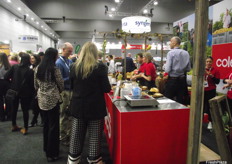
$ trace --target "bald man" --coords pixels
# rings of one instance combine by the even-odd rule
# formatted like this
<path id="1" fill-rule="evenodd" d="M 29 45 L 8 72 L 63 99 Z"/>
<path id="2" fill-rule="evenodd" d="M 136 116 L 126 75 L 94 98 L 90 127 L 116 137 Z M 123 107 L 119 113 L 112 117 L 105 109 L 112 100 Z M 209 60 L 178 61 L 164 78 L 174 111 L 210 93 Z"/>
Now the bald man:
<path id="1" fill-rule="evenodd" d="M 71 86 L 69 77 L 70 67 L 73 62 L 69 58 L 70 54 L 71 56 L 73 52 L 73 47 L 71 43 L 67 42 L 62 45 L 62 55 L 58 58 L 56 62 L 56 66 L 60 69 L 64 82 L 64 90 L 61 94 L 62 101 L 63 101 L 61 105 L 60 103 L 60 137 L 61 143 L 67 146 L 69 145 L 71 130 L 71 118 L 67 113 L 67 107 L 69 106 L 71 95 L 71 89 L 70 91 Z"/>
<path id="2" fill-rule="evenodd" d="M 181 39 L 178 37 L 172 37 L 170 41 L 170 48 L 173 49 L 169 51 L 167 55 L 167 59 L 165 67 L 165 72 L 169 73 L 168 74 L 168 79 L 166 83 L 164 95 L 168 98 L 173 99 L 182 104 L 186 104 L 185 99 L 187 95 L 187 90 L 186 73 L 190 71 L 191 67 L 189 58 L 189 54 L 186 50 L 180 49 Z"/>

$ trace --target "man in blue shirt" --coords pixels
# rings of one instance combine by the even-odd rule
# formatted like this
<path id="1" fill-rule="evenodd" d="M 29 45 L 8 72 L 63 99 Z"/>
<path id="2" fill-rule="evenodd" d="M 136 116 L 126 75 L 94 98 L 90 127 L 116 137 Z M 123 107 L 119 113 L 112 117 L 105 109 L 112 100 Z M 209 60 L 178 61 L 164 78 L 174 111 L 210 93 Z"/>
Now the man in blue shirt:
<path id="1" fill-rule="evenodd" d="M 66 111 L 68 106 L 69 106 L 71 96 L 70 83 L 69 75 L 70 71 L 70 66 L 72 63 L 73 62 L 69 59 L 67 58 L 72 54 L 73 50 L 73 47 L 71 43 L 66 42 L 66 43 L 63 44 L 62 51 L 62 55 L 58 58 L 56 62 L 56 66 L 60 69 L 64 82 L 64 90 L 61 94 L 62 100 L 63 101 L 61 105 L 60 106 L 60 137 L 61 143 L 65 144 L 63 145 L 68 145 L 69 143 L 71 131 L 71 117 L 69 116 L 68 115 Z"/>
<path id="2" fill-rule="evenodd" d="M 167 57 L 166 65 L 165 66 L 165 70 L 168 74 L 168 79 L 166 83 L 164 95 L 170 99 L 174 99 L 178 102 L 182 104 L 185 104 L 185 98 L 187 95 L 187 90 L 186 73 L 190 71 L 191 67 L 189 58 L 189 53 L 186 51 L 179 48 L 181 43 L 181 39 L 178 37 L 172 37 L 170 41 L 170 47 L 172 50 L 168 52 Z"/>

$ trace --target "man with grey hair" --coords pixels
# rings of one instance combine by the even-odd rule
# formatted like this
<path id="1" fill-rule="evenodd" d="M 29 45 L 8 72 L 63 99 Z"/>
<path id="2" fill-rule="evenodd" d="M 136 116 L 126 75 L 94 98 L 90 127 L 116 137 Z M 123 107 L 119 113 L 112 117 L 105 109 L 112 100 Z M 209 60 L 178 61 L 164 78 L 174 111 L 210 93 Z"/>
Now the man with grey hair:
<path id="1" fill-rule="evenodd" d="M 71 131 L 71 118 L 67 113 L 67 107 L 69 106 L 71 95 L 71 89 L 70 91 L 71 86 L 69 76 L 70 71 L 70 67 L 72 63 L 72 60 L 69 59 L 69 57 L 72 53 L 73 51 L 73 47 L 71 43 L 67 42 L 62 45 L 62 55 L 58 58 L 56 62 L 56 66 L 60 69 L 64 82 L 64 90 L 61 94 L 62 101 L 63 101 L 61 105 L 60 103 L 60 137 L 61 143 L 68 146 L 69 144 L 70 137 Z"/>
<path id="2" fill-rule="evenodd" d="M 180 49 L 181 40 L 180 38 L 175 36 L 176 37 L 171 38 L 170 43 L 170 48 L 173 49 L 169 51 L 167 55 L 167 59 L 165 67 L 165 72 L 169 73 L 168 74 L 168 79 L 166 83 L 164 94 L 167 97 L 171 99 L 175 99 L 178 103 L 185 104 L 185 98 L 187 95 L 187 89 L 186 74 L 191 68 L 189 57 L 189 53 L 186 51 L 182 49 Z"/>

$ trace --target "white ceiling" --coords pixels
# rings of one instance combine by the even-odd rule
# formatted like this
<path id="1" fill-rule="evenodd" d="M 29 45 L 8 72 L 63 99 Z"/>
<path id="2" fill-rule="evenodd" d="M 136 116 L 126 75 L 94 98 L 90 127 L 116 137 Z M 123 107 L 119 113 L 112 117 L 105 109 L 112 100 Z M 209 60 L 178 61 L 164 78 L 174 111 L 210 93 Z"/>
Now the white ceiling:
<path id="1" fill-rule="evenodd" d="M 1 5 L 20 17 L 23 17 L 22 13 L 16 12 L 13 6 L 18 4 L 15 2 L 20 1 L 24 7 L 32 11 L 36 15 L 38 20 L 42 20 L 46 22 L 49 26 L 48 28 L 55 31 L 61 37 L 75 37 L 78 35 L 87 35 L 91 34 L 95 30 L 100 32 L 107 31 L 113 31 L 122 26 L 120 21 L 123 17 L 131 15 L 142 15 L 143 8 L 147 8 L 150 13 L 151 8 L 153 16 L 151 17 L 152 23 L 153 29 L 152 27 L 152 32 L 156 32 L 158 26 L 171 24 L 176 21 L 195 12 L 195 0 L 156 0 L 160 3 L 156 6 L 152 5 L 154 0 L 121 0 L 121 3 L 118 4 L 113 1 L 115 0 L 20 0 L 13 0 L 11 5 L 6 6 L 4 1 L 8 0 L 0 0 L 0 5 Z M 111 7 L 117 7 L 116 16 L 110 17 L 105 13 L 106 9 L 106 5 L 108 9 L 109 14 Z M 211 0 L 210 3 L 211 5 L 221 0 Z"/>

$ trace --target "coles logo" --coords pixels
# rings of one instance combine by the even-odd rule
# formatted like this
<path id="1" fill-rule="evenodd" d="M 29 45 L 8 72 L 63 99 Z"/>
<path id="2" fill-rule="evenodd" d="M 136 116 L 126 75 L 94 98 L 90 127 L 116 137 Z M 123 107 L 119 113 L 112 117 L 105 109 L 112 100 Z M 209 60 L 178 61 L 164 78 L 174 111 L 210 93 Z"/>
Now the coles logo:
<path id="1" fill-rule="evenodd" d="M 232 67 L 232 60 L 230 56 L 227 57 L 229 58 L 220 59 L 219 57 L 216 61 L 216 66 L 219 67 L 225 67 L 223 68 L 228 67 Z"/>
<path id="2" fill-rule="evenodd" d="M 231 71 L 232 67 L 232 43 L 228 43 L 226 44 L 213 45 L 212 48 L 212 56 L 214 60 L 213 64 L 213 68 L 214 67 L 219 71 L 220 75 L 220 79 L 222 79 L 226 78 L 229 72 Z"/>

